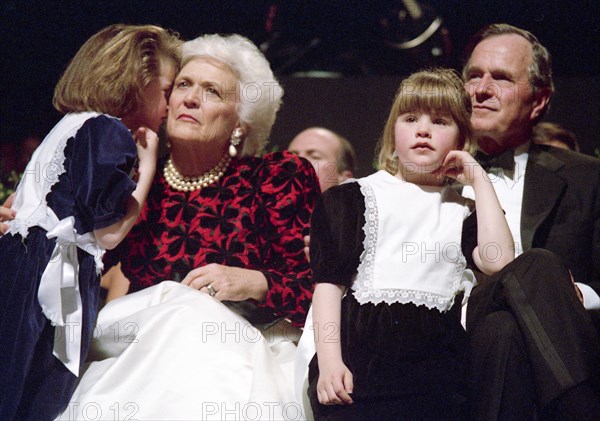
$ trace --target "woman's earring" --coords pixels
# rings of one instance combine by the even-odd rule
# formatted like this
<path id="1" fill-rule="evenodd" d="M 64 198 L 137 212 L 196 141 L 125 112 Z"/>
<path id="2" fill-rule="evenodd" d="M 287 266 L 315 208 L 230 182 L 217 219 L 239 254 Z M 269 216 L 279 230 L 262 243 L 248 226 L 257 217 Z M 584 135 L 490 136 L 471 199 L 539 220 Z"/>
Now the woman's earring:
<path id="1" fill-rule="evenodd" d="M 231 142 L 229 148 L 229 154 L 231 157 L 235 157 L 237 155 L 237 151 L 236 146 L 240 143 L 242 134 L 242 132 L 240 128 L 236 128 L 233 132 L 230 141 Z"/>
<path id="2" fill-rule="evenodd" d="M 397 160 L 398 156 L 396 150 L 394 149 L 391 155 L 391 158 L 395 160 L 396 158 Z"/>

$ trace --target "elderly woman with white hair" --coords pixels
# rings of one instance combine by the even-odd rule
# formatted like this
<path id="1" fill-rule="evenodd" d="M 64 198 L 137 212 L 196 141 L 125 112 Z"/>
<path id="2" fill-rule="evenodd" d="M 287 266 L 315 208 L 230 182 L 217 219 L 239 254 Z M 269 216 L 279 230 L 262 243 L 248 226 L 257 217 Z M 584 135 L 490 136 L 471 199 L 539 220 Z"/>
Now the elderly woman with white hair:
<path id="1" fill-rule="evenodd" d="M 170 154 L 160 166 L 141 216 L 127 238 L 103 259 L 113 284 L 128 281 L 128 294 L 110 301 L 100 312 L 91 352 L 92 358 L 62 419 L 90 418 L 100 413 L 99 419 L 130 417 L 137 419 L 299 419 L 302 410 L 294 401 L 289 372 L 281 367 L 293 367 L 294 338 L 276 331 L 285 323 L 302 327 L 311 300 L 313 285 L 302 239 L 308 232 L 310 215 L 319 191 L 319 183 L 310 163 L 284 151 L 261 156 L 284 94 L 264 57 L 252 42 L 238 35 L 209 35 L 184 43 L 181 69 L 173 84 L 166 127 Z"/>

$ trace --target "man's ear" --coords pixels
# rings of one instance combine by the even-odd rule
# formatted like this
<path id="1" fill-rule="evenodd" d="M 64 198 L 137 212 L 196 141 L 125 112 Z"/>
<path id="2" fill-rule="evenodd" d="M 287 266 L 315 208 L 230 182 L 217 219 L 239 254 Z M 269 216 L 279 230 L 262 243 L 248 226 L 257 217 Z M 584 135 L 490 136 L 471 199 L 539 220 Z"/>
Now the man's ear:
<path id="1" fill-rule="evenodd" d="M 530 120 L 535 121 L 544 111 L 547 107 L 549 103 L 551 95 L 551 90 L 548 88 L 543 88 L 537 92 L 534 96 L 533 104 L 530 115 Z"/>
<path id="2" fill-rule="evenodd" d="M 353 173 L 349 170 L 343 170 L 338 176 L 338 182 L 341 183 L 346 180 L 353 178 Z"/>

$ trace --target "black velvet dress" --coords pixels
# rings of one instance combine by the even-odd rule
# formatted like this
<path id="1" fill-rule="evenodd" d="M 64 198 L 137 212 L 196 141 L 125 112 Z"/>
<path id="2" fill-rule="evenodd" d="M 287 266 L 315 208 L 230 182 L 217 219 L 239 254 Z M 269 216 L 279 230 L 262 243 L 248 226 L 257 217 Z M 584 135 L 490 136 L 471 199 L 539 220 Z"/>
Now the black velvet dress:
<path id="1" fill-rule="evenodd" d="M 316 420 L 418 420 L 463 419 L 462 408 L 466 400 L 466 384 L 468 349 L 467 336 L 460 322 L 462 294 L 456 298 L 452 308 L 444 313 L 424 306 L 397 303 L 359 304 L 350 289 L 342 301 L 340 334 L 343 361 L 353 374 L 354 389 L 352 396 L 354 403 L 350 405 L 322 405 L 318 402 L 316 388 L 319 373 L 316 354 L 310 364 L 308 393 Z M 328 282 L 350 287 L 357 270 L 364 247 L 365 200 L 358 183 L 349 183 L 328 190 L 318 202 L 311 220 L 311 264 L 316 282 Z M 472 266 L 471 254 L 476 242 L 476 223 L 474 213 L 463 222 L 462 252 Z"/>
<path id="2" fill-rule="evenodd" d="M 77 379 L 53 353 L 55 329 L 42 312 L 37 295 L 41 277 L 52 255 L 57 240 L 47 238 L 45 229 L 33 225 L 24 239 L 18 234 L 0 236 L 0 374 L 0 420 L 52 420 L 66 407 L 75 388 Z M 137 153 L 135 142 L 126 127 L 116 119 L 101 115 L 87 120 L 67 142 L 64 151 L 64 171 L 46 198 L 48 205 L 60 220 L 73 215 L 77 232 L 82 235 L 91 231 L 109 226 L 125 217 L 127 200 L 136 186 L 130 175 Z M 78 278 L 83 310 L 82 329 L 81 362 L 85 361 L 96 318 L 100 281 L 93 256 L 78 248 L 79 273 Z M 37 176 L 32 171 L 25 176 Z"/>

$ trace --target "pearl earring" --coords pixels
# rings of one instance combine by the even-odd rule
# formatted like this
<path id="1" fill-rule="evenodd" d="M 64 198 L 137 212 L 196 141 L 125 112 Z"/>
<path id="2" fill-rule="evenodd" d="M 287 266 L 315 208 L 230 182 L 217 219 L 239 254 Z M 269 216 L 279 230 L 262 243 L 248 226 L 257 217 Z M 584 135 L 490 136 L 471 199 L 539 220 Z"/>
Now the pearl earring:
<path id="1" fill-rule="evenodd" d="M 240 143 L 242 134 L 242 132 L 240 128 L 236 128 L 233 132 L 230 140 L 229 153 L 230 157 L 234 157 L 237 155 L 237 151 L 236 146 Z"/>

